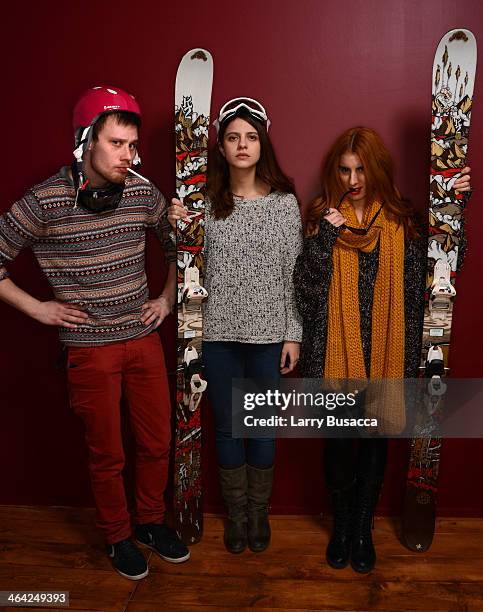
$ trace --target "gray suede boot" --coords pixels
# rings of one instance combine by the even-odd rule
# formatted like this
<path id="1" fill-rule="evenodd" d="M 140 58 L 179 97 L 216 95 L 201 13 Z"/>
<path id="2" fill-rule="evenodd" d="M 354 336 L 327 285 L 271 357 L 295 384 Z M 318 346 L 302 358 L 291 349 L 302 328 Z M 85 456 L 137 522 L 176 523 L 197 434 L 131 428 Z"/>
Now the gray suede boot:
<path id="1" fill-rule="evenodd" d="M 227 550 L 232 553 L 239 554 L 245 550 L 247 543 L 247 467 L 245 464 L 237 468 L 231 469 L 219 468 L 220 485 L 223 499 L 226 507 L 228 516 L 225 524 L 224 537 L 224 543 Z"/>
<path id="2" fill-rule="evenodd" d="M 260 469 L 249 465 L 247 466 L 248 480 L 248 544 L 250 549 L 254 552 L 262 552 L 267 548 L 270 542 L 271 532 L 268 516 L 269 503 L 272 491 L 273 479 L 273 466 L 265 469 Z"/>

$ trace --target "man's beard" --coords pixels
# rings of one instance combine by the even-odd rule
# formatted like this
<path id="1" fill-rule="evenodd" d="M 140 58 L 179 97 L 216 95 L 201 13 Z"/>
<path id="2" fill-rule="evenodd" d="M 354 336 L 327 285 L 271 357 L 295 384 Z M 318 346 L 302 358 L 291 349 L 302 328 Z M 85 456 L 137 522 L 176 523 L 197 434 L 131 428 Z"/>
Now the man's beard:
<path id="1" fill-rule="evenodd" d="M 109 184 L 124 186 L 125 182 L 126 176 L 118 172 L 113 171 L 109 174 L 106 174 L 103 170 L 99 168 L 95 162 L 95 160 L 91 158 L 91 167 L 92 169 L 100 179 L 104 181 L 104 183 L 101 187 L 107 188 Z"/>
<path id="2" fill-rule="evenodd" d="M 124 185 L 126 177 L 120 173 L 112 172 L 112 174 L 108 175 L 102 172 L 100 172 L 93 167 L 96 172 L 105 182 L 107 187 L 109 183 L 117 185 Z"/>

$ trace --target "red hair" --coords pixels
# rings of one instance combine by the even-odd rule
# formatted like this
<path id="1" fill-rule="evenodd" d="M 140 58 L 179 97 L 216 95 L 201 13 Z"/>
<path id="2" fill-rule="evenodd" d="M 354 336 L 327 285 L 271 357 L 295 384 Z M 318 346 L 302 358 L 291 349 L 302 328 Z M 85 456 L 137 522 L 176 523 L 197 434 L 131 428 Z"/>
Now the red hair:
<path id="1" fill-rule="evenodd" d="M 320 217 L 323 210 L 330 207 L 335 209 L 345 190 L 339 175 L 340 157 L 346 153 L 358 154 L 363 165 L 366 182 L 367 201 L 377 200 L 383 202 L 386 213 L 395 220 L 403 224 L 406 235 L 412 237 L 416 236 L 417 232 L 413 220 L 415 212 L 409 201 L 403 198 L 394 183 L 393 172 L 393 164 L 391 156 L 378 134 L 373 129 L 362 127 L 356 127 L 348 130 L 339 136 L 330 149 L 323 161 L 321 175 L 321 195 L 311 203 L 306 213 L 305 228 L 306 235 L 313 235 L 318 233 Z"/>

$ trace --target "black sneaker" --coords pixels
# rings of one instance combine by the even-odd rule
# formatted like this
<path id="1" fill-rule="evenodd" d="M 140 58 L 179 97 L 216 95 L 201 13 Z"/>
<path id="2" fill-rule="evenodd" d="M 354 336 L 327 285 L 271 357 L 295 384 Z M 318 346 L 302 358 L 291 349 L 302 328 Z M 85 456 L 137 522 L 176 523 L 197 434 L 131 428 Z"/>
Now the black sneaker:
<path id="1" fill-rule="evenodd" d="M 167 561 L 174 563 L 180 563 L 189 559 L 190 553 L 186 545 L 181 541 L 176 532 L 165 524 L 160 524 L 149 523 L 135 526 L 135 536 L 138 543 L 148 547 L 158 554 L 162 558 Z"/>
<path id="2" fill-rule="evenodd" d="M 126 539 L 119 542 L 107 546 L 107 552 L 112 561 L 113 566 L 120 575 L 132 580 L 139 580 L 147 576 L 149 572 L 147 563 L 143 555 L 139 549 L 131 539 Z"/>

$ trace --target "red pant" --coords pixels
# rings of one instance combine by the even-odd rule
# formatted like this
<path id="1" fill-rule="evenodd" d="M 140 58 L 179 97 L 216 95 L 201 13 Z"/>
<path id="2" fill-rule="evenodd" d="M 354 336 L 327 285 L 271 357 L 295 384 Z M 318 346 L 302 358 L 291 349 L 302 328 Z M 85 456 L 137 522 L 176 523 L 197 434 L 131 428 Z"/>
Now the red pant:
<path id="1" fill-rule="evenodd" d="M 125 460 L 121 432 L 120 401 L 123 394 L 128 404 L 130 424 L 136 441 L 136 504 L 134 521 L 138 523 L 163 522 L 165 506 L 163 497 L 167 481 L 169 460 L 169 446 L 171 433 L 169 391 L 163 352 L 158 333 L 153 333 L 143 338 L 97 347 L 70 347 L 68 353 L 68 376 L 70 397 L 73 410 L 84 422 L 89 453 L 89 468 L 97 512 L 97 525 L 103 533 L 108 544 L 130 537 L 131 533 L 130 517 L 128 512 L 122 475 Z"/>

